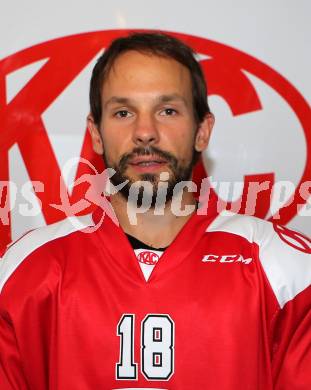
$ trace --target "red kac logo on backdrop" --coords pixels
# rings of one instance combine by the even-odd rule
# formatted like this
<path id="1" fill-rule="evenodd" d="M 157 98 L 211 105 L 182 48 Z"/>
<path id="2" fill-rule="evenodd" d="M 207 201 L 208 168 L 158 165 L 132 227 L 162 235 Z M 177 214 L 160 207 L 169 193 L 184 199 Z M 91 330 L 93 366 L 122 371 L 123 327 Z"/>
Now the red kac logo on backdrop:
<path id="1" fill-rule="evenodd" d="M 42 204 L 42 212 L 48 224 L 64 218 L 64 213 L 50 206 L 60 203 L 60 190 L 64 183 L 60 182 L 61 172 L 42 119 L 42 114 L 101 50 L 108 46 L 111 40 L 126 34 L 128 30 L 112 30 L 86 33 L 52 40 L 23 50 L 0 61 L 0 132 L 1 136 L 0 151 L 0 181 L 9 181 L 8 150 L 17 143 L 31 180 L 44 183 L 44 191 L 36 193 Z M 278 223 L 286 224 L 297 214 L 297 206 L 305 204 L 306 200 L 298 191 L 302 183 L 311 180 L 311 114 L 309 105 L 298 91 L 283 77 L 273 69 L 251 56 L 223 44 L 199 37 L 177 33 L 170 33 L 190 45 L 198 53 L 209 57 L 200 61 L 208 82 L 209 94 L 221 96 L 230 106 L 233 116 L 241 115 L 263 109 L 254 86 L 242 71 L 246 71 L 260 79 L 272 88 L 285 100 L 295 113 L 305 135 L 307 150 L 307 160 L 291 204 L 279 210 Z M 13 99 L 7 105 L 5 80 L 7 75 L 23 67 L 44 59 L 48 59 L 45 64 Z M 271 173 L 245 176 L 242 202 L 245 206 L 249 183 L 269 181 L 271 185 L 267 190 L 259 193 L 255 213 L 259 217 L 265 218 L 269 207 L 271 191 L 274 175 Z M 89 136 L 86 131 L 81 154 L 83 158 L 90 160 L 99 171 L 103 168 L 101 159 L 93 154 Z M 0 246 L 10 242 L 10 227 L 0 223 Z M 74 187 L 72 194 L 68 196 L 71 202 L 76 202 L 83 197 L 84 185 Z M 196 170 L 194 178 L 198 182 L 207 175 L 201 163 Z M 76 178 L 88 172 L 86 164 L 79 164 Z M 7 197 L 7 189 L 2 189 L 0 197 L 0 207 Z"/>

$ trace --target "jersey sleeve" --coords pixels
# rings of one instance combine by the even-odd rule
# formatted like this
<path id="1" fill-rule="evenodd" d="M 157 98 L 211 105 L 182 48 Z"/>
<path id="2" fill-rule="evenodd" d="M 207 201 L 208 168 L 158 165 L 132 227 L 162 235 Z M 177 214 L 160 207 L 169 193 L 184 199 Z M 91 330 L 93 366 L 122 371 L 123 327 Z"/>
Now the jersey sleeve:
<path id="1" fill-rule="evenodd" d="M 275 337 L 273 345 L 272 370 L 274 385 L 274 390 L 307 390 L 311 389 L 311 310 L 310 306 L 311 298 L 311 288 L 310 286 L 285 305 L 276 320 L 274 333 Z"/>
<path id="2" fill-rule="evenodd" d="M 30 388 L 27 385 L 23 371 L 21 360 L 16 340 L 13 326 L 10 322 L 9 318 L 6 318 L 0 307 L 0 390 L 25 390 Z"/>
<path id="3" fill-rule="evenodd" d="M 267 314 L 267 320 L 271 358 L 271 366 L 273 386 L 273 390 L 311 390 L 311 239 L 305 235 L 282 226 L 257 218 L 229 213 L 221 215 L 209 226 L 208 231 L 220 231 L 232 233 L 245 238 L 252 243 L 258 252 L 258 258 L 267 282 L 267 286 L 273 293 L 277 303 Z M 270 307 L 266 300 L 265 305 L 266 309 Z"/>
<path id="4" fill-rule="evenodd" d="M 1 253 L 0 262 L 0 390 L 25 390 L 29 388 L 26 382 L 16 338 L 13 323 L 10 318 L 3 299 L 2 290 L 3 286 L 11 274 L 17 266 L 16 262 L 5 262 L 5 254 L 10 246 L 9 246 Z"/>
<path id="5" fill-rule="evenodd" d="M 279 304 L 279 309 L 274 315 L 271 328 L 272 332 L 272 371 L 274 390 L 311 390 L 311 240 L 305 235 L 275 224 L 262 225 L 259 242 L 260 252 L 260 258 L 267 277 Z"/>

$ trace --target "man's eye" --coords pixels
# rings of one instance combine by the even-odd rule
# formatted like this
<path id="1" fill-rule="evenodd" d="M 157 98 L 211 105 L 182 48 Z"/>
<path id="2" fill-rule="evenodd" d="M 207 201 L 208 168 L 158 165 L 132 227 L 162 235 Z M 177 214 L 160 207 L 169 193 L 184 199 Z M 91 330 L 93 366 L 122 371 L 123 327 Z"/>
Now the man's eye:
<path id="1" fill-rule="evenodd" d="M 162 111 L 161 111 L 160 115 L 170 116 L 178 114 L 176 113 L 178 112 L 174 109 L 171 108 L 167 108 L 165 109 Z"/>
<path id="2" fill-rule="evenodd" d="M 114 114 L 114 115 L 119 118 L 125 118 L 130 116 L 131 115 L 129 111 L 125 110 L 120 110 L 118 111 Z"/>

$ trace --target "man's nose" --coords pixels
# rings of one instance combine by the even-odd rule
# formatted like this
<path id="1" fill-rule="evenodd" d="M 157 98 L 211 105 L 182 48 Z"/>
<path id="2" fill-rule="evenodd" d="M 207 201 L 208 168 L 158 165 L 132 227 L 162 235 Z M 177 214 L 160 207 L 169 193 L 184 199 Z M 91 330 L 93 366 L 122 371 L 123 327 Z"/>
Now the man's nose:
<path id="1" fill-rule="evenodd" d="M 133 141 L 136 145 L 140 146 L 144 146 L 151 145 L 157 143 L 159 139 L 159 135 L 156 120 L 151 114 L 142 114 L 137 117 L 133 134 Z"/>

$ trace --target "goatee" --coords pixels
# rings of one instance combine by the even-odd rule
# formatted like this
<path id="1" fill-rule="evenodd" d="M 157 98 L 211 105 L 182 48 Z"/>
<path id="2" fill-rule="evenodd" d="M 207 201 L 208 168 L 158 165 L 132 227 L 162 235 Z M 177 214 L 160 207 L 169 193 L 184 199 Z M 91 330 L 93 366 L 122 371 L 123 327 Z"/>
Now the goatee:
<path id="1" fill-rule="evenodd" d="M 146 202 L 153 208 L 156 204 L 169 202 L 173 197 L 175 185 L 182 181 L 188 181 L 191 177 L 193 168 L 197 160 L 197 154 L 193 147 L 192 156 L 190 163 L 186 164 L 179 161 L 174 155 L 169 152 L 165 151 L 153 146 L 146 147 L 136 147 L 129 153 L 124 154 L 120 159 L 118 164 L 113 165 L 107 159 L 105 153 L 103 156 L 106 167 L 115 169 L 115 174 L 110 178 L 111 184 L 118 186 L 128 181 L 119 192 L 126 200 L 131 201 L 130 192 L 131 187 L 136 185 L 136 191 L 138 194 L 135 198 L 135 204 L 139 207 Z M 132 179 L 125 173 L 131 161 L 140 156 L 152 156 L 166 162 L 168 174 L 168 179 L 165 183 L 160 180 L 160 174 L 149 173 L 141 174 L 138 181 Z M 144 183 L 149 185 L 144 185 Z"/>

